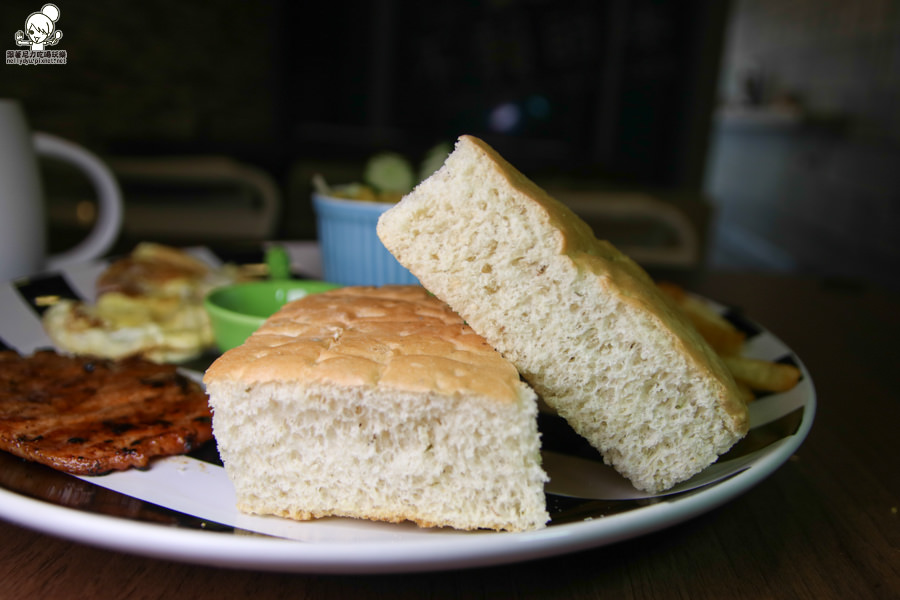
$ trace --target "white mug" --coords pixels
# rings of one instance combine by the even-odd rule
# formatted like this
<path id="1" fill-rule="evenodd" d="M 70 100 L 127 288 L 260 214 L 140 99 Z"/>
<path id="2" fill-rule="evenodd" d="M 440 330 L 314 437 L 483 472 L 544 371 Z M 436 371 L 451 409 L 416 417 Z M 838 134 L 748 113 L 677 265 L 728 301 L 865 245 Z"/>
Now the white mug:
<path id="1" fill-rule="evenodd" d="M 82 147 L 63 139 L 46 133 L 30 132 L 20 105 L 14 100 L 0 99 L 0 282 L 28 275 L 47 269 L 54 269 L 100 257 L 111 247 L 120 232 L 123 215 L 123 204 L 120 188 L 112 172 L 98 157 Z M 98 217 L 93 228 L 86 238 L 74 247 L 57 255 L 47 256 L 44 198 L 37 155 L 61 160 L 72 164 L 84 172 L 92 182 L 98 195 Z"/>

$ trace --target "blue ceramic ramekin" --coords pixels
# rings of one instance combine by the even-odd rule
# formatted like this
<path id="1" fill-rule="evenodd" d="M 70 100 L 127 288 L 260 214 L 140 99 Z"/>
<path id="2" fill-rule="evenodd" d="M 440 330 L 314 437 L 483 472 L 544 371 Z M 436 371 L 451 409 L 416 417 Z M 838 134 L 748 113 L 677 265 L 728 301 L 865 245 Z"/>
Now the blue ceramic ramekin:
<path id="1" fill-rule="evenodd" d="M 377 236 L 376 229 L 379 216 L 394 205 L 389 203 L 380 203 L 336 198 L 313 194 L 313 204 L 317 219 L 318 235 L 323 261 L 323 275 L 325 280 L 344 285 L 418 284 L 418 280 L 390 254 Z"/>

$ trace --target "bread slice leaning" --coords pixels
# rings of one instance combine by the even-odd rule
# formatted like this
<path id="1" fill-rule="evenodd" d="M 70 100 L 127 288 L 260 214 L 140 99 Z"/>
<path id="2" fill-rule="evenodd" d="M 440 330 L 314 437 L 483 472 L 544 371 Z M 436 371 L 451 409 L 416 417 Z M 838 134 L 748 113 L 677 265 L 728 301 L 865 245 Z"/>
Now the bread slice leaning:
<path id="1" fill-rule="evenodd" d="M 239 510 L 304 520 L 332 515 L 395 522 L 409 520 L 424 526 L 520 531 L 543 527 L 549 519 L 545 503 L 535 393 L 521 380 L 516 370 L 443 303 L 419 286 L 348 287 L 294 301 L 264 323 L 243 345 L 225 353 L 208 369 L 204 379 L 214 412 L 213 429 L 226 470 L 235 487 Z"/>
<path id="2" fill-rule="evenodd" d="M 656 288 L 646 272 L 607 242 L 597 240 L 588 225 L 516 170 L 483 141 L 463 135 L 441 169 L 419 185 L 396 206 L 381 216 L 377 231 L 384 245 L 426 288 L 445 301 L 520 370 L 542 398 L 603 454 L 603 458 L 640 489 L 660 492 L 704 469 L 747 432 L 748 413 L 732 378 L 715 353 Z"/>

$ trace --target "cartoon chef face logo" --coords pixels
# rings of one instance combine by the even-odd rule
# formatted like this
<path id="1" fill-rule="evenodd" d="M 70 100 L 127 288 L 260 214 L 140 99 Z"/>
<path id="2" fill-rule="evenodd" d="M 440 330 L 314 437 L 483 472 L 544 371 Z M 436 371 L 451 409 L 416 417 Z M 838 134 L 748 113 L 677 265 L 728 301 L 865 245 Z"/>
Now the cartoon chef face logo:
<path id="1" fill-rule="evenodd" d="M 15 33 L 16 44 L 20 46 L 30 46 L 32 51 L 42 51 L 47 46 L 56 45 L 62 37 L 62 32 L 56 29 L 55 23 L 60 18 L 60 10 L 55 4 L 45 4 L 39 12 L 32 13 L 26 20 L 25 31 L 20 30 Z"/>

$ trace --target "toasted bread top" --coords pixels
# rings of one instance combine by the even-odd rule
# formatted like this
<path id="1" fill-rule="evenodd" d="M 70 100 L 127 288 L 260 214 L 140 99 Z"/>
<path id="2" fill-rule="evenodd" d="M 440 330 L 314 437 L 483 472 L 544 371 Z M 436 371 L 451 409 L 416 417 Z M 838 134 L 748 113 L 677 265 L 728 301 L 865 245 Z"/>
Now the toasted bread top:
<path id="1" fill-rule="evenodd" d="M 225 353 L 208 369 L 204 381 L 239 381 L 249 384 L 279 382 L 301 385 L 314 382 L 348 386 L 374 386 L 411 391 L 435 392 L 446 395 L 476 393 L 497 401 L 510 402 L 518 398 L 519 375 L 513 365 L 504 359 L 442 302 L 418 286 L 386 286 L 377 287 L 348 287 L 310 296 L 291 302 L 270 318 L 242 345 Z"/>

